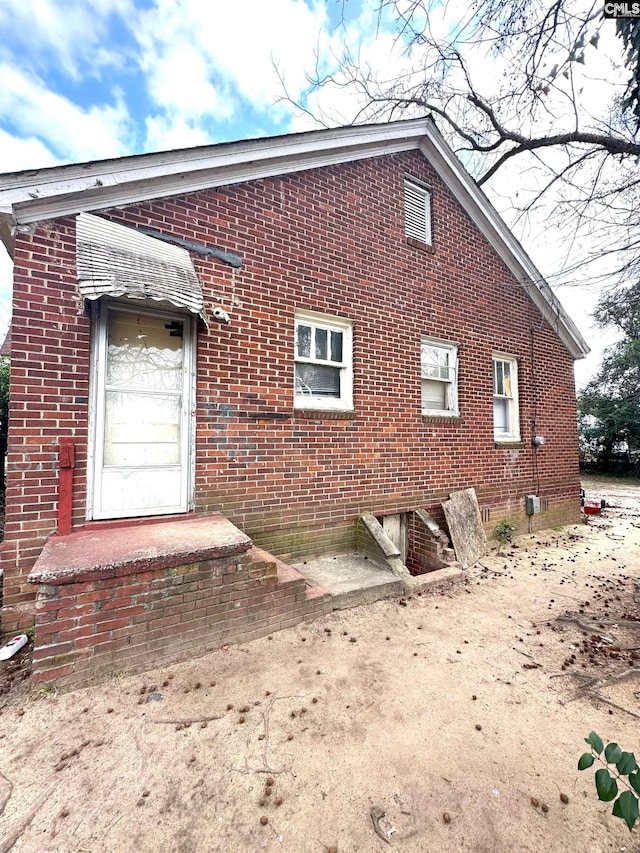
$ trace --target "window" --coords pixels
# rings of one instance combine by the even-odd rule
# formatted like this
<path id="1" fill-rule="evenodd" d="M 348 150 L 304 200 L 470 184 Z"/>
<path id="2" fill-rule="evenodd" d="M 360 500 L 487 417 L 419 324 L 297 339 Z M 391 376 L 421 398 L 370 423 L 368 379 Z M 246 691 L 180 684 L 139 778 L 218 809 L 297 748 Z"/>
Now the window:
<path id="1" fill-rule="evenodd" d="M 432 244 L 431 223 L 431 194 L 427 188 L 411 179 L 405 179 L 404 188 L 405 232 L 406 236 L 417 240 L 428 245 Z"/>
<path id="2" fill-rule="evenodd" d="M 424 336 L 421 340 L 422 415 L 453 416 L 458 416 L 457 387 L 457 344 L 435 340 Z"/>
<path id="3" fill-rule="evenodd" d="M 295 405 L 299 408 L 310 408 L 330 410 L 349 410 L 353 409 L 352 346 L 352 327 L 350 321 L 305 311 L 297 311 L 295 325 Z"/>
<path id="4" fill-rule="evenodd" d="M 517 362 L 514 357 L 502 354 L 494 354 L 493 361 L 493 397 L 494 419 L 494 437 L 496 441 L 520 441 L 518 409 L 517 372 Z"/>

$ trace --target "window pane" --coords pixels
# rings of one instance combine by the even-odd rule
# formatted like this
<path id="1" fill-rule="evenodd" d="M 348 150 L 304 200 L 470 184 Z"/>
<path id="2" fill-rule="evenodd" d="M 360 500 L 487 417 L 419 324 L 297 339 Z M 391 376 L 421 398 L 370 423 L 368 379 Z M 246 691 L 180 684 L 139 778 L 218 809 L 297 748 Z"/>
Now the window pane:
<path id="1" fill-rule="evenodd" d="M 296 367 L 296 393 L 302 395 L 308 395 L 340 398 L 340 368 L 321 365 L 298 363 Z"/>
<path id="2" fill-rule="evenodd" d="M 342 362 L 343 354 L 343 336 L 342 332 L 331 331 L 331 361 L 338 362 Z"/>
<path id="3" fill-rule="evenodd" d="M 182 386 L 183 344 L 183 323 L 179 321 L 170 321 L 165 318 L 141 315 L 125 312 L 111 311 L 109 317 L 106 381 L 108 386 L 145 390 L 180 390 Z"/>
<path id="4" fill-rule="evenodd" d="M 494 432 L 497 434 L 509 433 L 510 429 L 509 418 L 509 403 L 508 399 L 494 398 Z"/>
<path id="5" fill-rule="evenodd" d="M 509 397 L 513 396 L 512 395 L 511 388 L 511 364 L 508 362 L 503 362 L 504 380 L 504 394 Z"/>
<path id="6" fill-rule="evenodd" d="M 328 356 L 328 333 L 327 329 L 315 328 L 315 358 L 323 360 L 327 360 Z"/>
<path id="7" fill-rule="evenodd" d="M 311 354 L 311 335 L 312 331 L 311 327 L 299 324 L 298 327 L 298 355 L 301 357 L 308 358 Z"/>
<path id="8" fill-rule="evenodd" d="M 180 397 L 157 394 L 143 394 L 132 392 L 106 391 L 105 418 L 104 466 L 122 465 L 127 466 L 170 465 L 180 464 Z"/>
<path id="9" fill-rule="evenodd" d="M 448 384 L 443 382 L 428 380 L 422 380 L 422 409 L 444 411 L 448 410 L 447 396 Z"/>
<path id="10" fill-rule="evenodd" d="M 440 379 L 444 381 L 454 381 L 453 370 L 450 363 L 451 359 L 451 350 L 426 344 L 421 344 L 421 366 L 423 378 Z"/>
<path id="11" fill-rule="evenodd" d="M 503 362 L 496 360 L 494 363 L 494 394 L 498 394 L 502 395 L 504 393 L 503 372 Z"/>
<path id="12" fill-rule="evenodd" d="M 423 344 L 421 351 L 423 360 L 426 364 L 447 366 L 449 358 L 449 351 L 438 347 L 426 345 Z"/>

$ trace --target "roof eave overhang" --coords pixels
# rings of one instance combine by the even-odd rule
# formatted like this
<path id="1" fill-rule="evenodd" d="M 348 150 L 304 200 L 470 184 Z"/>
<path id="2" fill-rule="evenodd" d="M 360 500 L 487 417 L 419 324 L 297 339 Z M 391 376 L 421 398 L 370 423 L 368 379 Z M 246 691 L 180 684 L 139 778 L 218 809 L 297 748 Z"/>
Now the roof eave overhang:
<path id="1" fill-rule="evenodd" d="M 42 183 L 41 197 L 27 199 L 19 197 L 11 204 L 16 225 L 27 224 L 77 213 L 92 211 L 238 183 L 410 150 L 417 150 L 429 124 L 427 118 L 384 125 L 357 126 L 212 146 L 185 152 L 168 152 L 164 155 L 148 155 L 149 161 L 145 163 L 144 156 L 108 161 L 88 177 L 86 170 L 76 176 L 66 173 L 64 183 L 55 181 L 50 173 Z M 15 196 L 19 189 L 15 187 L 9 191 Z"/>
<path id="2" fill-rule="evenodd" d="M 14 219 L 11 213 L 7 213 L 0 211 L 0 240 L 5 246 L 11 258 L 14 256 L 14 248 L 15 242 L 13 234 Z"/>

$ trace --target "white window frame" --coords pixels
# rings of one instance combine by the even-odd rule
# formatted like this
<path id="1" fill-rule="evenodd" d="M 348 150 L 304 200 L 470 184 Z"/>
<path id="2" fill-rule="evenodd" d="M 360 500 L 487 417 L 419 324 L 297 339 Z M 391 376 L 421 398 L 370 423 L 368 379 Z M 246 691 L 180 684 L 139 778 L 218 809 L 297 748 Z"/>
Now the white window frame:
<path id="1" fill-rule="evenodd" d="M 511 442 L 520 441 L 519 404 L 518 381 L 518 365 L 516 356 L 502 352 L 494 352 L 492 356 L 492 367 L 494 434 L 494 441 L 499 442 Z M 507 430 L 499 433 L 496 428 L 495 403 L 499 400 L 507 400 L 506 408 L 508 424 Z M 497 393 L 497 367 L 498 362 L 509 365 L 511 383 L 508 392 L 503 385 L 502 393 Z"/>
<path id="2" fill-rule="evenodd" d="M 425 408 L 422 397 L 421 404 L 422 415 L 430 417 L 459 417 L 458 396 L 458 343 L 425 336 L 421 336 L 421 356 L 420 360 L 421 370 L 421 393 L 425 381 L 432 381 L 441 382 L 447 386 L 445 394 L 447 405 L 446 409 Z M 428 347 L 439 350 L 449 356 L 449 368 L 440 368 L 441 376 L 426 375 L 427 367 L 423 358 L 423 347 Z M 445 377 L 442 372 L 443 369 L 449 371 L 449 375 Z"/>
<path id="3" fill-rule="evenodd" d="M 431 201 L 431 192 L 429 188 L 415 179 L 408 176 L 404 178 L 404 202 L 405 236 L 419 241 L 429 246 L 432 246 Z"/>
<path id="4" fill-rule="evenodd" d="M 352 351 L 352 322 L 346 319 L 296 308 L 295 315 L 294 342 L 295 353 L 294 360 L 294 407 L 300 409 L 310 409 L 342 411 L 353 411 L 353 374 Z M 299 393 L 296 386 L 296 364 L 315 364 L 337 368 L 340 372 L 340 397 L 330 397 Z M 301 357 L 298 352 L 298 329 L 299 325 L 310 326 L 314 329 L 323 329 L 329 333 L 333 331 L 342 333 L 342 362 L 334 362 L 329 358 L 320 360 L 314 357 Z"/>

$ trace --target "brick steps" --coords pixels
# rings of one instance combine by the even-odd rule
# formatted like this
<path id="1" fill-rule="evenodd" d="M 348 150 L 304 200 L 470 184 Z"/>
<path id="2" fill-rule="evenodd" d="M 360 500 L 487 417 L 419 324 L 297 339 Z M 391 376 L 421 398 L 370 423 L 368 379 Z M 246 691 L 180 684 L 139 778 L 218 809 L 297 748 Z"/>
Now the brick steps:
<path id="1" fill-rule="evenodd" d="M 331 610 L 329 592 L 309 584 L 297 570 L 251 544 L 249 539 L 221 516 L 212 524 L 201 521 L 188 531 L 184 521 L 150 525 L 138 539 L 139 528 L 104 529 L 98 537 L 95 530 L 80 532 L 68 537 L 52 537 L 29 578 L 37 588 L 32 682 L 36 684 L 53 681 L 60 687 L 73 688 L 97 681 L 116 671 L 138 671 L 198 656 L 228 643 L 249 641 Z"/>

